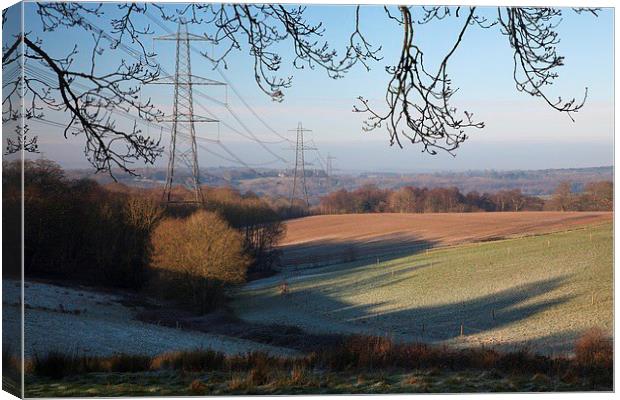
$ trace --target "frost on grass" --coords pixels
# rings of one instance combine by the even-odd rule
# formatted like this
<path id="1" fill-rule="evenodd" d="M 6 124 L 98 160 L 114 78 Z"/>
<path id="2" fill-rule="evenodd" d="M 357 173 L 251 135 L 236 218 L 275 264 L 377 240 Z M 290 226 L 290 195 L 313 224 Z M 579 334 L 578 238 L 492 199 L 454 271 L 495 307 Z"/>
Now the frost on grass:
<path id="1" fill-rule="evenodd" d="M 363 333 L 390 337 L 396 340 L 443 343 L 459 347 L 481 345 L 508 350 L 524 346 L 541 353 L 556 354 L 572 350 L 575 338 L 590 327 L 598 327 L 610 333 L 613 323 L 613 233 L 611 223 L 578 230 L 444 248 L 381 262 L 363 260 L 304 270 L 285 270 L 272 277 L 250 283 L 235 296 L 234 308 L 240 317 L 253 322 L 296 325 L 311 333 Z M 288 293 L 284 296 L 277 291 L 277 282 L 288 281 Z"/>
<path id="2" fill-rule="evenodd" d="M 43 283 L 25 282 L 25 357 L 54 350 L 71 353 L 95 355 L 110 355 L 116 353 L 124 353 L 154 355 L 169 351 L 200 348 L 208 348 L 229 354 L 244 353 L 249 351 L 260 350 L 275 354 L 287 354 L 289 350 L 235 338 L 171 328 L 141 322 L 134 319 L 134 310 L 121 304 L 121 296 L 84 290 L 80 290 Z M 3 330 L 3 336 L 19 329 L 21 308 L 18 304 L 5 304 L 3 323 L 8 325 Z M 3 290 L 11 298 L 20 298 L 20 281 L 3 280 Z"/>

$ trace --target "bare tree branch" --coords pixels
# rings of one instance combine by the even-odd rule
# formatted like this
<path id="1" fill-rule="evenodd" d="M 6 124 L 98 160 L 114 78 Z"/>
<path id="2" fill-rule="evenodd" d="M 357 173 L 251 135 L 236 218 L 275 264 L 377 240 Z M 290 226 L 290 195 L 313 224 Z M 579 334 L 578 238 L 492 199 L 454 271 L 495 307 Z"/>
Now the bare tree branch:
<path id="1" fill-rule="evenodd" d="M 420 7 L 421 15 L 414 23 L 412 8 L 400 6 L 400 17 L 395 15 L 389 8 L 385 7 L 388 18 L 397 22 L 404 30 L 403 43 L 399 63 L 385 69 L 391 77 L 386 93 L 387 111 L 382 112 L 371 106 L 369 101 L 363 97 L 358 98 L 361 104 L 354 106 L 354 112 L 363 112 L 369 115 L 363 126 L 364 131 L 372 131 L 386 126 L 390 136 L 390 144 L 397 144 L 402 148 L 401 137 L 413 143 L 421 143 L 424 151 L 435 155 L 439 149 L 451 153 L 468 138 L 466 130 L 484 128 L 484 123 L 474 121 L 472 112 L 463 111 L 463 115 L 456 115 L 457 109 L 450 104 L 450 99 L 458 89 L 453 89 L 447 71 L 448 62 L 462 42 L 465 33 L 472 24 L 487 29 L 499 24 L 514 50 L 514 65 L 513 76 L 517 90 L 535 97 L 541 97 L 551 108 L 565 113 L 574 121 L 572 114 L 582 109 L 587 97 L 587 87 L 582 101 L 573 99 L 563 102 L 562 98 L 552 101 L 545 90 L 558 77 L 557 68 L 563 65 L 564 58 L 557 54 L 555 45 L 560 41 L 555 29 L 560 22 L 561 10 L 550 8 L 499 8 L 496 20 L 475 13 L 475 7 L 469 8 L 462 28 L 440 65 L 436 73 L 430 73 L 424 61 L 424 54 L 414 39 L 414 24 L 425 24 L 453 17 L 459 18 L 463 11 L 461 7 Z M 578 14 L 587 12 L 597 16 L 599 9 L 583 8 L 573 10 Z"/>

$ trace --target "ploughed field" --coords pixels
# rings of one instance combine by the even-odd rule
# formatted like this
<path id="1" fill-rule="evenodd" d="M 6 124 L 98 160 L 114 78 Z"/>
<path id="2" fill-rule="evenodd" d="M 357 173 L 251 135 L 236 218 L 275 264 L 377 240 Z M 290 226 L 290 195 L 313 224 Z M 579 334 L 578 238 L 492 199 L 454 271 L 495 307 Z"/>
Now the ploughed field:
<path id="1" fill-rule="evenodd" d="M 288 221 L 286 235 L 281 244 L 283 255 L 283 264 L 289 269 L 294 266 L 310 267 L 363 259 L 385 259 L 406 255 L 429 248 L 554 232 L 574 229 L 588 225 L 611 221 L 614 217 L 612 212 L 506 212 L 484 213 L 445 213 L 409 214 L 391 213 L 369 214 L 347 214 L 314 216 Z"/>
<path id="2" fill-rule="evenodd" d="M 576 337 L 590 328 L 598 327 L 611 335 L 613 302 L 613 232 L 610 213 L 543 213 L 442 215 L 350 215 L 301 219 L 290 223 L 285 248 L 305 242 L 307 255 L 321 255 L 321 244 L 333 241 L 361 243 L 360 257 L 356 260 L 306 268 L 284 268 L 276 276 L 248 283 L 235 297 L 234 308 L 240 318 L 254 322 L 295 325 L 311 333 L 363 333 L 390 337 L 396 340 L 441 343 L 459 347 L 484 345 L 506 350 L 525 345 L 534 351 L 549 354 L 571 352 Z M 438 248 L 395 246 L 393 255 L 378 257 L 362 257 L 367 241 L 389 235 L 414 238 L 445 246 Z M 514 237 L 509 239 L 489 240 L 497 237 Z M 408 256 L 397 255 L 408 249 Z"/>

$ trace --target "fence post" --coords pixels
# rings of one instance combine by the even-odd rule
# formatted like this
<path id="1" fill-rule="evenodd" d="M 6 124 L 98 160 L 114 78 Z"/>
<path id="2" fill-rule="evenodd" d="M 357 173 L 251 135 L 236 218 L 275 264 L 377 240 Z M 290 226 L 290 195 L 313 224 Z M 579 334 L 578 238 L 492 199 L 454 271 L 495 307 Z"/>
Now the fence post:
<path id="1" fill-rule="evenodd" d="M 464 325 L 465 324 L 461 323 L 460 328 L 460 336 L 463 337 L 464 335 Z"/>
<path id="2" fill-rule="evenodd" d="M 492 309 L 492 319 L 495 320 L 495 311 L 496 310 Z"/>

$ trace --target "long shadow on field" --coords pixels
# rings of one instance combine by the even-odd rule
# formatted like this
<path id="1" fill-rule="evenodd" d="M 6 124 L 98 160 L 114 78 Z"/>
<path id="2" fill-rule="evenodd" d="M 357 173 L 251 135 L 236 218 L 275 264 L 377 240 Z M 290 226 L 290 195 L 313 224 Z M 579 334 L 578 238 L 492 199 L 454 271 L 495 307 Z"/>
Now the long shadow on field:
<path id="1" fill-rule="evenodd" d="M 514 351 L 525 348 L 536 352 L 548 355 L 565 355 L 574 351 L 576 341 L 584 334 L 586 330 L 581 331 L 569 329 L 563 331 L 545 335 L 542 335 L 534 339 L 524 340 L 519 340 L 503 343 L 498 343 L 496 347 L 498 350 L 507 351 Z"/>
<path id="2" fill-rule="evenodd" d="M 368 240 L 361 239 L 341 240 L 326 239 L 297 244 L 282 246 L 282 264 L 286 267 L 317 267 L 335 264 L 359 261 L 378 260 L 382 262 L 415 254 L 435 246 L 437 242 L 412 238 L 410 234 L 404 235 L 391 235 L 378 236 Z"/>
<path id="3" fill-rule="evenodd" d="M 319 291 L 315 289 L 296 291 L 291 295 L 320 305 L 325 316 L 339 323 L 349 323 L 361 332 L 398 337 L 414 337 L 418 340 L 434 342 L 460 337 L 462 324 L 464 335 L 483 333 L 514 324 L 566 302 L 573 296 L 544 296 L 564 285 L 566 277 L 541 280 L 501 291 L 454 303 L 431 305 L 391 311 L 380 311 L 381 307 L 391 305 L 386 301 L 376 302 L 371 304 L 353 305 L 342 302 L 329 295 L 356 287 L 361 293 L 369 282 L 359 281 L 349 287 L 339 285 Z M 502 338 L 497 338 L 500 343 Z"/>

